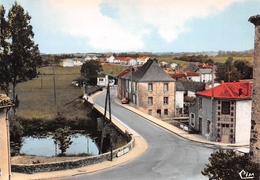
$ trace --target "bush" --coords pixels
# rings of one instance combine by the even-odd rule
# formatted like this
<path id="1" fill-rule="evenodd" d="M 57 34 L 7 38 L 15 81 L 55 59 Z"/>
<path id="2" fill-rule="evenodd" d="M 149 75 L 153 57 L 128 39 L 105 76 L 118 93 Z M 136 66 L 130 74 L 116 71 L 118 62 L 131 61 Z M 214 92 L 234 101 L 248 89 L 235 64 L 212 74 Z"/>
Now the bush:
<path id="1" fill-rule="evenodd" d="M 209 180 L 230 180 L 241 179 L 241 175 L 245 177 L 246 176 L 250 176 L 252 180 L 253 179 L 259 179 L 260 165 L 251 161 L 248 155 L 241 155 L 236 152 L 237 151 L 231 150 L 226 150 L 220 149 L 214 152 L 213 152 L 209 158 L 209 162 L 201 173 L 205 176 L 208 176 Z"/>

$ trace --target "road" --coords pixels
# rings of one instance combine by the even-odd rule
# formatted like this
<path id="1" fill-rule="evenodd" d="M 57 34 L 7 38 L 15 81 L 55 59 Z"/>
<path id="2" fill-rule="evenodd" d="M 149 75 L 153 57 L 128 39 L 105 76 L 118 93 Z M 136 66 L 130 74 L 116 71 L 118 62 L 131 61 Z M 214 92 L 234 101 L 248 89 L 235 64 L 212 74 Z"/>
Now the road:
<path id="1" fill-rule="evenodd" d="M 142 136 L 148 142 L 148 150 L 142 155 L 137 158 L 117 167 L 95 173 L 88 174 L 67 178 L 71 180 L 73 179 L 82 180 L 88 179 L 101 180 L 149 180 L 153 179 L 160 180 L 174 179 L 183 180 L 198 180 L 209 179 L 201 175 L 201 171 L 208 162 L 208 158 L 213 151 L 213 147 L 185 140 L 154 124 L 132 112 L 111 101 L 111 111 L 113 116 L 121 121 Z M 105 93 L 103 93 L 95 98 L 94 102 L 104 108 L 105 102 Z M 112 101 L 115 94 L 115 90 L 111 88 L 111 99 Z"/>

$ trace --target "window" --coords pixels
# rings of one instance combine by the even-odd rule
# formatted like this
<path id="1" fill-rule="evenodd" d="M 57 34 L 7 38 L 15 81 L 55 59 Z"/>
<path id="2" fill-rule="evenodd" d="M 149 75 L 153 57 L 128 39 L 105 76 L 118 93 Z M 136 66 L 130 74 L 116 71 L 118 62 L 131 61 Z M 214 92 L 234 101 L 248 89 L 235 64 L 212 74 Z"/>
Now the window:
<path id="1" fill-rule="evenodd" d="M 163 102 L 164 105 L 168 105 L 168 97 L 164 97 Z"/>
<path id="2" fill-rule="evenodd" d="M 191 125 L 194 126 L 195 124 L 195 114 L 193 113 L 191 113 L 190 116 Z"/>
<path id="3" fill-rule="evenodd" d="M 152 83 L 148 83 L 148 91 L 153 91 L 153 84 Z"/>
<path id="4" fill-rule="evenodd" d="M 152 116 L 152 110 L 150 108 L 148 111 L 148 114 Z"/>
<path id="5" fill-rule="evenodd" d="M 148 97 L 148 104 L 149 106 L 153 105 L 153 98 L 152 97 Z"/>
<path id="6" fill-rule="evenodd" d="M 222 105 L 221 112 L 223 114 L 230 114 L 230 102 L 226 101 L 222 101 Z"/>
<path id="7" fill-rule="evenodd" d="M 135 82 L 135 86 L 134 90 L 137 91 L 137 82 Z"/>
<path id="8" fill-rule="evenodd" d="M 199 109 L 202 109 L 202 99 L 203 98 L 199 97 Z"/>
<path id="9" fill-rule="evenodd" d="M 168 115 L 168 109 L 164 109 L 164 115 Z"/>
<path id="10" fill-rule="evenodd" d="M 167 92 L 168 90 L 168 83 L 164 83 L 164 92 Z"/>
<path id="11" fill-rule="evenodd" d="M 208 119 L 207 124 L 207 133 L 211 133 L 210 132 L 211 126 L 210 128 L 211 123 Z"/>

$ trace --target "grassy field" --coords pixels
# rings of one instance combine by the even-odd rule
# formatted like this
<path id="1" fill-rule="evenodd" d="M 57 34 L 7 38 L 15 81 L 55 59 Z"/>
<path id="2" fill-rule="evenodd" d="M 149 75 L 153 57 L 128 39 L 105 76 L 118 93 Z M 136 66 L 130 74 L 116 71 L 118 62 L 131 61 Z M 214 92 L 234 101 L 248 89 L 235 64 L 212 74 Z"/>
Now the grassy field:
<path id="1" fill-rule="evenodd" d="M 158 58 L 160 62 L 161 61 L 165 61 L 169 63 L 177 62 L 178 63 L 182 66 L 188 65 L 190 63 L 188 62 L 183 61 L 179 60 L 175 60 L 174 57 L 175 56 L 170 56 L 172 57 L 166 57 Z M 209 57 L 215 62 L 225 63 L 228 58 L 229 57 Z M 253 57 L 233 57 L 234 60 L 245 60 L 251 63 L 251 65 L 253 61 Z"/>
<path id="2" fill-rule="evenodd" d="M 31 119 L 32 118 L 40 118 L 53 119 L 59 112 L 69 118 L 82 117 L 86 116 L 82 112 L 82 103 L 79 97 L 83 95 L 83 90 L 70 84 L 72 83 L 70 82 L 80 76 L 80 67 L 43 67 L 39 69 L 42 75 L 32 80 L 22 83 L 18 84 L 16 89 L 20 102 L 19 108 L 17 110 L 17 115 L 23 117 Z M 127 66 L 123 66 L 103 63 L 103 71 L 113 74 L 117 75 L 129 67 Z M 159 58 L 159 61 L 176 62 L 180 63 L 182 66 L 187 64 L 190 62 L 186 62 L 177 60 L 173 60 L 173 57 L 165 57 L 163 58 Z M 213 57 L 214 62 L 225 62 L 228 57 Z M 234 57 L 234 60 L 246 60 L 252 63 L 252 57 Z"/>
<path id="3" fill-rule="evenodd" d="M 17 115 L 28 118 L 42 118 L 51 119 L 55 117 L 58 112 L 64 114 L 68 117 L 82 116 L 82 111 L 80 115 L 78 112 L 81 108 L 81 99 L 77 98 L 83 95 L 83 91 L 79 88 L 71 85 L 71 81 L 80 76 L 80 68 L 78 67 L 62 68 L 64 67 L 54 67 L 54 72 L 52 67 L 44 67 L 39 70 L 43 74 L 37 78 L 17 85 L 16 91 L 18 95 L 20 102 L 19 107 L 17 111 Z M 52 73 L 55 72 L 55 75 Z"/>
<path id="4" fill-rule="evenodd" d="M 101 66 L 103 67 L 103 71 L 109 73 L 116 75 L 120 74 L 120 73 L 129 68 L 129 66 L 122 66 L 115 64 L 109 64 L 105 63 Z"/>

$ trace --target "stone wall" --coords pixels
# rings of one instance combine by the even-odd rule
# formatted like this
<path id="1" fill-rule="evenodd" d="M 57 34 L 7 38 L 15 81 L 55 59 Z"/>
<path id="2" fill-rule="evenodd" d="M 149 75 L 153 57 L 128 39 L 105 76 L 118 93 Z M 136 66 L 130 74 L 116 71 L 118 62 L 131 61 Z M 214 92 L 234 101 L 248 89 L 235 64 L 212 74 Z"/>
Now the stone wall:
<path id="1" fill-rule="evenodd" d="M 21 164 L 12 164 L 11 167 L 11 171 L 14 172 L 22 173 L 31 174 L 42 172 L 47 172 L 63 170 L 72 169 L 103 162 L 111 159 L 111 152 L 107 152 L 96 156 L 93 156 L 84 158 L 80 158 L 76 160 L 72 160 L 60 162 L 41 164 L 31 164 L 27 165 Z M 117 132 L 121 134 L 127 138 L 128 143 L 125 145 L 121 147 L 114 150 L 113 151 L 113 155 L 112 157 L 115 158 L 123 155 L 129 152 L 134 146 L 135 141 L 129 133 L 127 128 L 126 128 L 121 124 L 113 118 L 112 119 L 112 124 L 111 128 L 115 129 Z M 92 104 L 91 106 L 102 114 L 104 110 L 97 106 Z M 107 117 L 108 119 L 108 114 Z"/>
<path id="2" fill-rule="evenodd" d="M 31 174 L 42 172 L 48 172 L 62 170 L 72 169 L 81 167 L 94 164 L 100 163 L 104 161 L 111 160 L 111 154 L 110 152 L 99 155 L 83 158 L 76 160 L 74 160 L 59 162 L 44 164 L 32 164 L 28 165 L 14 164 L 11 165 L 11 171 L 20 173 Z M 128 144 L 122 147 L 115 150 L 113 150 L 113 158 L 115 158 L 123 155 L 129 152 L 134 146 L 134 144 L 135 140 L 133 138 Z"/>

